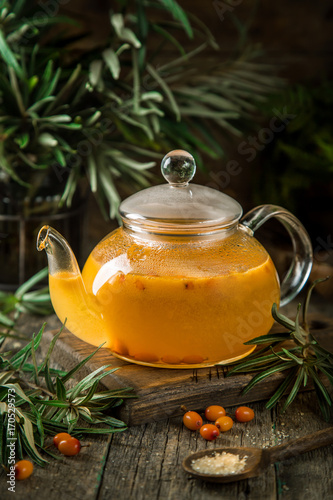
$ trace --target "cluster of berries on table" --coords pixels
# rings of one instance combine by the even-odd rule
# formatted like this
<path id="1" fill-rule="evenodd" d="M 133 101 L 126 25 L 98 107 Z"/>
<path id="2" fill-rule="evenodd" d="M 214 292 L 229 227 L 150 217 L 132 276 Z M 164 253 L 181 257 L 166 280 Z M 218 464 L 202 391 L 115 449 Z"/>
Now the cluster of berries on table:
<path id="1" fill-rule="evenodd" d="M 79 440 L 67 433 L 59 433 L 53 437 L 53 442 L 54 444 L 63 455 L 68 456 L 73 456 L 78 454 L 81 448 L 81 444 Z M 22 480 L 26 479 L 32 475 L 33 471 L 33 465 L 31 461 L 25 460 L 19 460 L 15 465 L 15 478 L 18 480 Z"/>
<path id="2" fill-rule="evenodd" d="M 67 433 L 60 433 L 55 435 L 53 439 L 54 444 L 63 455 L 68 456 L 73 456 L 78 454 L 81 448 L 80 441 L 76 438 Z"/>
<path id="3" fill-rule="evenodd" d="M 209 421 L 214 423 L 203 424 L 203 419 L 196 411 L 186 411 L 183 417 L 183 424 L 189 429 L 194 431 L 199 429 L 202 437 L 207 440 L 212 441 L 216 439 L 220 434 L 220 432 L 225 432 L 231 429 L 234 422 L 232 418 L 226 415 L 225 409 L 221 406 L 215 405 L 208 406 L 205 411 L 205 418 Z M 254 413 L 252 409 L 244 406 L 237 408 L 235 412 L 235 419 L 239 422 L 250 422 L 254 417 Z"/>

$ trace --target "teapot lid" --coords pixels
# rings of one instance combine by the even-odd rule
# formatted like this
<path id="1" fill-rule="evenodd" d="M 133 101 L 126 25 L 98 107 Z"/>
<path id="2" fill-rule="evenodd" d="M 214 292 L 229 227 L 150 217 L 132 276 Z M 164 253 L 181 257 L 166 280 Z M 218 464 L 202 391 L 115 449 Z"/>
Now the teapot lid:
<path id="1" fill-rule="evenodd" d="M 203 230 L 205 232 L 210 229 L 219 229 L 230 226 L 239 220 L 242 214 L 242 208 L 239 203 L 229 196 L 217 190 L 201 185 L 189 184 L 195 175 L 196 167 L 195 160 L 191 154 L 182 150 L 174 150 L 165 155 L 161 163 L 161 171 L 168 184 L 163 184 L 145 189 L 129 197 L 121 203 L 119 211 L 124 223 L 136 230 L 144 230 L 160 232 L 190 232 Z"/>

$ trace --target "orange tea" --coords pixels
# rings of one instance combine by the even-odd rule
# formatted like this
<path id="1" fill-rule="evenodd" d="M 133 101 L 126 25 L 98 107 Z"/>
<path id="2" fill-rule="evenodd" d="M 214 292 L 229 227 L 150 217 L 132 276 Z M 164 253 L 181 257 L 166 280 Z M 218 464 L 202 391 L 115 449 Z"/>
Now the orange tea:
<path id="1" fill-rule="evenodd" d="M 143 274 L 128 271 L 141 259 L 146 262 L 138 245 L 135 249 L 131 246 L 124 257 L 123 253 L 104 263 L 98 260 L 104 249 L 91 254 L 84 268 L 82 276 L 71 277 L 63 272 L 50 277 L 50 289 L 55 310 L 64 311 L 66 300 L 75 308 L 75 325 L 69 318 L 67 326 L 74 334 L 78 330 L 80 338 L 97 346 L 103 342 L 118 356 L 136 363 L 170 367 L 202 366 L 239 359 L 250 353 L 255 347 L 243 345 L 246 341 L 268 332 L 272 325 L 271 307 L 274 302 L 279 303 L 279 281 L 273 264 L 267 253 L 256 252 L 255 266 L 233 272 L 230 268 L 219 269 L 214 275 L 208 275 L 204 269 L 196 269 L 196 276 L 189 277 L 184 274 L 184 267 L 189 264 L 193 267 L 191 252 L 187 253 L 186 263 L 179 261 L 179 275 L 174 265 L 173 273 L 162 275 L 169 271 L 163 264 L 155 265 L 156 274 L 152 274 L 150 269 Z M 221 247 L 209 244 L 202 247 L 204 253 L 209 246 L 210 267 Z M 109 263 L 116 262 L 113 266 Z"/>

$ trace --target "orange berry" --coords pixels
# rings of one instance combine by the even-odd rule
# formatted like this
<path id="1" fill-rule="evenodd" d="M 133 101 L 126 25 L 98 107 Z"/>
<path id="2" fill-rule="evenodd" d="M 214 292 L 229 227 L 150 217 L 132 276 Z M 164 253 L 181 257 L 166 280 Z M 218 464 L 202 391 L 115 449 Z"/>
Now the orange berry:
<path id="1" fill-rule="evenodd" d="M 31 476 L 31 475 L 33 471 L 33 465 L 30 461 L 26 460 L 19 460 L 15 465 L 15 478 L 18 480 L 23 480 Z"/>
<path id="2" fill-rule="evenodd" d="M 73 456 L 78 454 L 81 448 L 81 445 L 79 440 L 73 437 L 68 438 L 62 441 L 58 444 L 58 450 L 63 454 L 66 456 Z"/>
<path id="3" fill-rule="evenodd" d="M 216 427 L 222 432 L 225 432 L 231 429 L 233 425 L 233 421 L 230 417 L 226 416 L 222 416 L 218 418 L 215 423 Z"/>
<path id="4" fill-rule="evenodd" d="M 240 422 L 246 422 L 251 421 L 254 417 L 254 411 L 250 408 L 243 406 L 242 407 L 238 407 L 235 412 L 235 418 Z"/>
<path id="5" fill-rule="evenodd" d="M 204 360 L 204 358 L 202 356 L 198 355 L 188 355 L 182 359 L 182 362 L 185 364 L 201 364 Z"/>
<path id="6" fill-rule="evenodd" d="M 219 430 L 215 425 L 211 424 L 204 424 L 200 429 L 200 433 L 203 438 L 207 440 L 212 441 L 216 439 L 219 435 L 220 434 Z"/>
<path id="7" fill-rule="evenodd" d="M 68 439 L 72 437 L 70 434 L 63 432 L 62 433 L 58 433 L 58 434 L 54 436 L 53 441 L 54 445 L 58 448 L 59 443 L 64 440 Z"/>
<path id="8" fill-rule="evenodd" d="M 183 422 L 186 427 L 191 430 L 197 430 L 202 426 L 203 422 L 203 421 L 200 415 L 196 412 L 192 411 L 189 411 L 184 414 L 183 418 Z"/>
<path id="9" fill-rule="evenodd" d="M 219 417 L 227 415 L 225 410 L 222 406 L 214 405 L 213 405 L 206 408 L 205 412 L 205 416 L 207 420 L 215 422 Z"/>

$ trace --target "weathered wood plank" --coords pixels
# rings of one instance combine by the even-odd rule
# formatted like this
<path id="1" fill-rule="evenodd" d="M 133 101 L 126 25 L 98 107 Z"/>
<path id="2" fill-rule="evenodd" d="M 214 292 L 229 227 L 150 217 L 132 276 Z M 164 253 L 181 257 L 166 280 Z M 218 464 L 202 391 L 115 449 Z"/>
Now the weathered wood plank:
<path id="1" fill-rule="evenodd" d="M 330 448 L 318 450 L 271 467 L 259 477 L 237 483 L 223 485 L 208 483 L 192 478 L 182 470 L 181 463 L 187 455 L 198 450 L 223 446 L 265 446 L 277 444 L 283 440 L 303 435 L 326 426 L 315 408 L 315 393 L 298 396 L 289 412 L 282 416 L 264 409 L 263 402 L 251 405 L 255 412 L 255 419 L 247 424 L 235 423 L 231 431 L 222 435 L 213 443 L 204 441 L 197 432 L 192 432 L 184 428 L 179 417 L 146 425 L 132 427 L 123 433 L 107 437 L 93 437 L 83 441 L 84 444 L 91 443 L 90 447 L 85 447 L 77 457 L 65 458 L 60 461 L 51 460 L 49 465 L 43 469 L 36 467 L 33 476 L 28 480 L 17 484 L 15 498 L 27 500 L 33 499 L 64 500 L 76 499 L 87 500 L 114 498 L 118 500 L 211 500 L 222 497 L 231 500 L 241 499 L 256 500 L 260 498 L 267 500 L 313 498 L 324 500 L 333 497 L 333 487 L 331 474 L 333 457 Z M 12 498 L 5 488 L 2 475 L 0 489 L 0 497 L 5 500 Z M 235 407 L 228 409 L 228 413 L 233 416 Z"/>
<path id="2" fill-rule="evenodd" d="M 277 464 L 275 465 L 277 477 L 277 498 L 285 500 L 294 500 L 306 498 L 320 500 L 327 500 L 333 498 L 333 446 L 328 446 L 305 454 Z M 325 428 L 329 425 L 322 418 L 319 407 L 317 403 L 315 393 L 311 392 L 306 394 L 300 394 L 297 398 L 296 404 L 288 408 L 285 414 L 278 415 L 276 423 L 276 431 L 282 433 L 285 439 L 293 439 Z M 281 409 L 283 402 L 277 407 Z"/>
<path id="3" fill-rule="evenodd" d="M 1 500 L 13 499 L 18 500 L 65 500 L 95 500 L 105 465 L 111 438 L 110 436 L 92 436 L 81 440 L 82 445 L 88 445 L 82 448 L 79 454 L 74 457 L 65 457 L 55 450 L 52 444 L 50 450 L 61 457 L 60 461 L 49 457 L 49 464 L 44 467 L 34 466 L 34 471 L 31 477 L 24 481 L 16 481 L 15 495 L 8 491 L 5 482 L 5 472 L 0 473 L 0 496 Z M 53 439 L 49 438 L 50 444 Z"/>
<path id="4" fill-rule="evenodd" d="M 175 417 L 167 421 L 161 421 L 142 426 L 133 426 L 125 433 L 113 436 L 110 454 L 106 466 L 98 499 L 108 498 L 144 500 L 211 500 L 222 497 L 231 500 L 242 499 L 257 500 L 259 491 L 263 498 L 269 500 L 276 499 L 274 466 L 270 468 L 260 477 L 238 483 L 224 484 L 212 484 L 193 478 L 184 472 L 181 465 L 184 458 L 189 454 L 202 449 L 229 446 L 250 445 L 255 438 L 257 446 L 262 446 L 271 432 L 272 424 L 271 412 L 263 411 L 263 403 L 252 404 L 256 414 L 255 420 L 247 424 L 235 423 L 232 430 L 220 436 L 215 442 L 208 442 L 203 439 L 198 432 L 191 432 L 183 426 L 181 417 Z M 234 414 L 235 408 L 230 408 L 230 415 Z"/>

